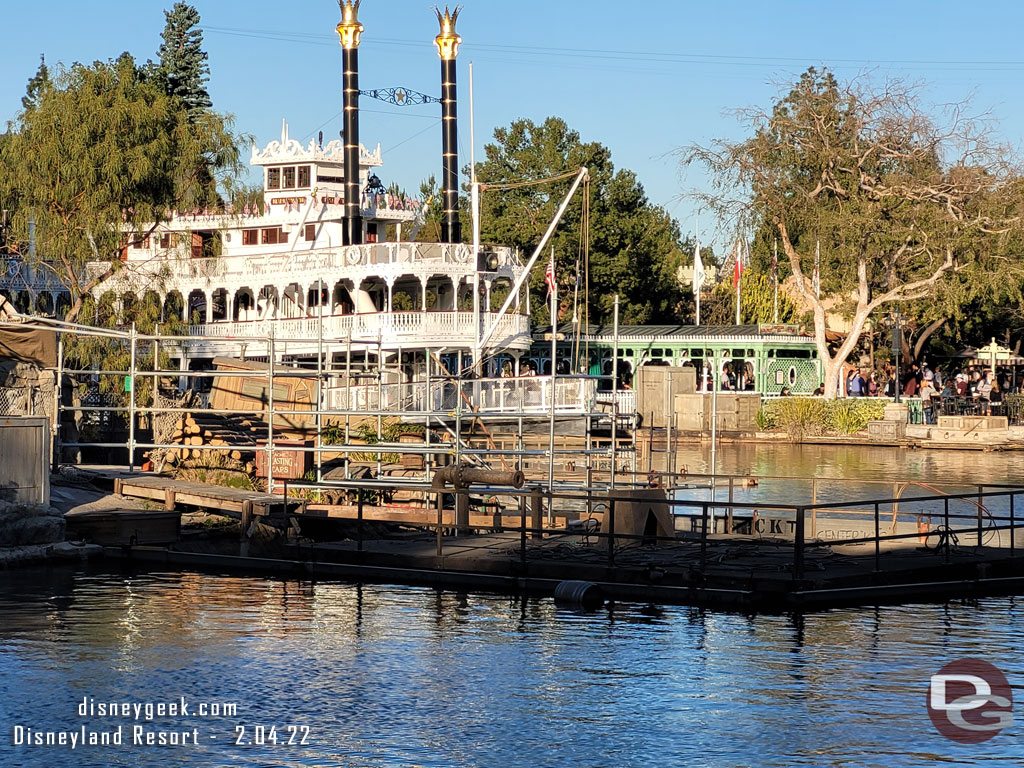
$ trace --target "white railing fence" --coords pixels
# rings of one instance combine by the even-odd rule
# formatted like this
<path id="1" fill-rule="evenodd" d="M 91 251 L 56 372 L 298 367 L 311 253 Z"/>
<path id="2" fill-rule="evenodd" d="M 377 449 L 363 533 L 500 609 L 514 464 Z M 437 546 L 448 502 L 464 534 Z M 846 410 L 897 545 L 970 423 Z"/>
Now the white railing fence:
<path id="1" fill-rule="evenodd" d="M 434 379 L 429 386 L 425 381 L 396 384 L 367 384 L 348 387 L 336 386 L 328 388 L 326 400 L 329 410 L 406 411 L 421 412 L 426 410 L 453 413 L 459 406 L 466 413 L 473 412 L 543 415 L 551 411 L 552 382 L 550 377 L 509 378 L 468 380 Z M 568 377 L 555 380 L 555 413 L 581 413 L 591 410 L 595 400 L 597 380 L 585 377 Z"/>

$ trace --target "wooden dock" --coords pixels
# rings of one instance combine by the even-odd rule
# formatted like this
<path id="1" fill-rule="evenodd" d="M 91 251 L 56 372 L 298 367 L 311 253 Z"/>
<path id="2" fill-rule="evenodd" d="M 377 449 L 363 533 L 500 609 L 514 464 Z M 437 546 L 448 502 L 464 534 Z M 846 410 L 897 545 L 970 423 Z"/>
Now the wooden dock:
<path id="1" fill-rule="evenodd" d="M 247 514 L 271 520 L 285 521 L 289 513 L 301 507 L 302 501 L 294 499 L 286 500 L 283 496 L 181 480 L 160 476 L 139 474 L 114 477 L 114 493 L 128 497 L 161 502 L 164 510 L 173 510 L 183 506 L 218 512 L 242 520 Z"/>

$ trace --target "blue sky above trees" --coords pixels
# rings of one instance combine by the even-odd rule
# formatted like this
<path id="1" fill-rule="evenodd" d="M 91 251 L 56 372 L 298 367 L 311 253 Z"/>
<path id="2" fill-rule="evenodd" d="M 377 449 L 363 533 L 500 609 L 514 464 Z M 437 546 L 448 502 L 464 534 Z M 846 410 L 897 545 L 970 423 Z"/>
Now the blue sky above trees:
<path id="1" fill-rule="evenodd" d="M 599 141 L 611 148 L 615 164 L 635 170 L 652 200 L 673 212 L 685 232 L 694 229 L 694 202 L 676 199 L 685 190 L 708 183 L 696 168 L 681 179 L 671 152 L 679 146 L 739 135 L 740 128 L 729 110 L 755 104 L 768 105 L 782 83 L 793 81 L 807 66 L 827 64 L 841 79 L 861 72 L 925 81 L 927 98 L 937 104 L 971 97 L 977 111 L 990 111 L 1007 143 L 1019 145 L 1024 134 L 1024 106 L 1018 102 L 1024 62 L 1016 38 L 1024 20 L 1024 5 L 992 1 L 977 8 L 953 2 L 866 2 L 851 4 L 810 2 L 702 4 L 655 0 L 643 3 L 466 0 L 460 21 L 461 161 L 469 160 L 468 61 L 475 61 L 477 152 L 495 129 L 521 117 L 560 116 L 587 141 Z M 279 136 L 281 119 L 288 117 L 292 136 L 306 141 L 320 131 L 332 138 L 340 128 L 340 48 L 333 30 L 340 14 L 334 0 L 295 0 L 285 3 L 256 0 L 198 0 L 211 70 L 209 89 L 216 109 L 236 115 L 236 127 L 263 143 Z M 126 50 L 140 60 L 155 58 L 169 0 L 109 0 L 99 3 L 59 2 L 6 4 L 4 27 L 20 31 L 5 38 L 4 76 L 0 81 L 0 119 L 13 119 L 42 52 L 50 64 L 111 58 Z M 366 28 L 361 49 L 361 83 L 364 88 L 402 86 L 434 94 L 439 91 L 439 62 L 431 41 L 438 30 L 429 4 L 404 0 L 364 0 L 360 16 Z M 361 132 L 365 143 L 384 145 L 387 178 L 413 190 L 441 165 L 438 105 L 400 109 L 366 99 Z M 708 216 L 703 218 L 703 240 L 710 236 Z"/>

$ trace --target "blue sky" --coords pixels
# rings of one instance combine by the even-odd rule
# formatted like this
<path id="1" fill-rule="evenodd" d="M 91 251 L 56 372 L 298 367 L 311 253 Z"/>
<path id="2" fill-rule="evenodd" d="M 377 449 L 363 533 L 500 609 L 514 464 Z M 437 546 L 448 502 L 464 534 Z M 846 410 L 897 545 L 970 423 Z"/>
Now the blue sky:
<path id="1" fill-rule="evenodd" d="M 1018 38 L 1024 25 L 1024 3 L 884 2 L 610 2 L 606 0 L 465 0 L 458 27 L 464 41 L 460 54 L 460 162 L 469 161 L 468 62 L 474 61 L 477 152 L 496 128 L 518 118 L 560 115 L 585 138 L 609 145 L 616 165 L 636 170 L 652 201 L 669 208 L 687 232 L 694 228 L 695 204 L 679 195 L 708 182 L 696 169 L 681 175 L 671 152 L 680 146 L 743 134 L 731 109 L 770 103 L 780 86 L 811 65 L 830 65 L 842 79 L 868 71 L 876 78 L 895 76 L 926 83 L 926 95 L 935 105 L 970 98 L 977 111 L 990 111 L 1002 139 L 1016 147 L 1024 136 L 1024 105 L 1020 100 L 1024 61 Z M 236 116 L 236 127 L 264 143 L 279 136 L 281 119 L 287 117 L 292 138 L 335 137 L 340 127 L 340 49 L 333 29 L 340 15 L 335 0 L 193 0 L 201 14 L 211 71 L 210 90 L 216 109 Z M 116 0 L 25 2 L 1 0 L 5 32 L 0 87 L 0 120 L 13 119 L 41 52 L 50 64 L 111 58 L 126 50 L 140 59 L 155 57 L 169 0 Z M 432 41 L 438 30 L 431 4 L 420 0 L 364 0 L 360 14 L 365 30 L 360 55 L 362 88 L 401 86 L 436 95 L 439 91 L 439 63 Z M 365 145 L 383 144 L 385 165 L 381 178 L 412 189 L 440 166 L 439 105 L 398 108 L 364 98 L 361 134 Z M 700 223 L 704 241 L 712 235 L 707 217 Z"/>

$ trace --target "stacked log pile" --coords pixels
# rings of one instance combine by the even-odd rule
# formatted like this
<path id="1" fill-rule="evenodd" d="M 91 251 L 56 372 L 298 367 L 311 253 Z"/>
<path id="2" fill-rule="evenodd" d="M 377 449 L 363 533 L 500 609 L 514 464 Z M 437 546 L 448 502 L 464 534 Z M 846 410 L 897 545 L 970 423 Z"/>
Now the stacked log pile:
<path id="1" fill-rule="evenodd" d="M 205 464 L 216 464 L 215 455 L 224 460 L 237 461 L 248 474 L 254 471 L 255 449 L 253 444 L 266 438 L 267 426 L 265 422 L 245 416 L 217 414 L 201 411 L 190 411 L 181 416 L 173 426 L 167 442 L 181 445 L 176 449 L 171 449 L 169 459 L 173 463 L 193 462 Z M 227 446 L 240 446 L 233 449 Z"/>

